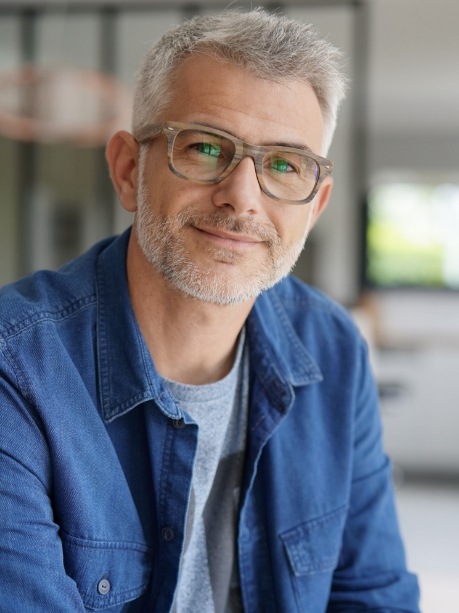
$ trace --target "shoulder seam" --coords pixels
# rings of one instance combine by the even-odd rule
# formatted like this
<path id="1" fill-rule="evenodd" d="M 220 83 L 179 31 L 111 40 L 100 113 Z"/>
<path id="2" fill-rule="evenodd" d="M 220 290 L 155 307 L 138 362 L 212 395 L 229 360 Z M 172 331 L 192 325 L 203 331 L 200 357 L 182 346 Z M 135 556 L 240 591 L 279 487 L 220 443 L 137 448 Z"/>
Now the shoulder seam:
<path id="1" fill-rule="evenodd" d="M 58 321 L 66 318 L 91 305 L 96 302 L 96 294 L 92 294 L 69 303 L 54 310 L 50 309 L 37 312 L 29 315 L 18 321 L 5 326 L 1 332 L 0 338 L 6 341 L 21 333 L 28 328 L 38 323 L 45 321 Z"/>

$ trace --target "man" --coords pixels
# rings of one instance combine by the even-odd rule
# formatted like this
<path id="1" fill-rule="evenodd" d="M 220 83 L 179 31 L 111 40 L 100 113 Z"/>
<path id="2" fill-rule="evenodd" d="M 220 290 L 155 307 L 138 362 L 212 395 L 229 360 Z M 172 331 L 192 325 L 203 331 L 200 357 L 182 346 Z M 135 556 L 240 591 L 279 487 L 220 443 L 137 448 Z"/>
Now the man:
<path id="1" fill-rule="evenodd" d="M 332 164 L 326 158 L 344 88 L 337 51 L 305 25 L 260 11 L 197 18 L 168 32 L 149 52 L 140 70 L 134 108 L 133 133 L 117 132 L 107 146 L 110 173 L 122 206 L 135 214 L 133 229 L 117 239 L 106 240 L 58 272 L 42 272 L 5 289 L 1 298 L 0 462 L 1 504 L 1 612 L 42 613 L 102 610 L 116 612 L 232 612 L 419 611 L 416 579 L 407 572 L 393 504 L 389 464 L 383 453 L 375 387 L 369 371 L 365 346 L 345 312 L 318 292 L 287 276 L 330 196 Z"/>

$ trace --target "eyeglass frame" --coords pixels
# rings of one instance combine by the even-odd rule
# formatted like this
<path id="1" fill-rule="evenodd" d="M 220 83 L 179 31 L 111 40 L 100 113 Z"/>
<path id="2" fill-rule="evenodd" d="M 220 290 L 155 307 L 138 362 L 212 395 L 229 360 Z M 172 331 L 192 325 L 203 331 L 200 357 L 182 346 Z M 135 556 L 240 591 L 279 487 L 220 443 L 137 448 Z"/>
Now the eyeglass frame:
<path id="1" fill-rule="evenodd" d="M 316 195 L 324 179 L 331 174 L 333 167 L 333 162 L 312 152 L 293 147 L 270 145 L 255 145 L 249 144 L 230 134 L 218 129 L 193 123 L 164 121 L 164 122 L 151 124 L 144 127 L 134 137 L 139 144 L 143 144 L 156 138 L 162 134 L 166 136 L 168 144 L 168 166 L 172 173 L 181 178 L 200 184 L 217 184 L 226 178 L 238 165 L 246 157 L 251 157 L 254 163 L 257 179 L 263 192 L 272 199 L 283 202 L 300 205 L 310 203 Z M 235 148 L 234 156 L 221 175 L 213 179 L 197 179 L 188 177 L 177 170 L 173 163 L 173 148 L 176 136 L 183 130 L 194 130 L 223 137 L 232 142 Z M 319 173 L 312 191 L 309 196 L 301 200 L 291 200 L 279 197 L 271 193 L 266 186 L 263 177 L 263 169 L 262 162 L 264 157 L 267 152 L 275 152 L 296 153 L 311 159 L 318 165 Z"/>

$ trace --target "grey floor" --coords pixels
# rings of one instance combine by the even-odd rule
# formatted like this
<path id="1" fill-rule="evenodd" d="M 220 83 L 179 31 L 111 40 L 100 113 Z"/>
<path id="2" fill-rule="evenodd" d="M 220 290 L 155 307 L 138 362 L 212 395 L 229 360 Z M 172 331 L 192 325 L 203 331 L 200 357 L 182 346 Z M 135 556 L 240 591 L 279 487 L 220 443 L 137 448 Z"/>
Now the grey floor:
<path id="1" fill-rule="evenodd" d="M 396 485 L 396 492 L 401 528 L 405 541 L 409 566 L 419 577 L 422 595 L 421 606 L 422 613 L 459 613 L 459 484 L 412 483 L 402 481 Z"/>

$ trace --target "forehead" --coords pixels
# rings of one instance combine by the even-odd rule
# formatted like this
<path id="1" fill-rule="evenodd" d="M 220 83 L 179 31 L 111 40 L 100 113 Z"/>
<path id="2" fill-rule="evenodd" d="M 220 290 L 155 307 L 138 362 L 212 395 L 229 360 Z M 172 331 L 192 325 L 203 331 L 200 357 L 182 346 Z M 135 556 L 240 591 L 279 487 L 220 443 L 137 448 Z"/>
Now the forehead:
<path id="1" fill-rule="evenodd" d="M 164 110 L 159 119 L 173 121 L 202 122 L 227 131 L 253 144 L 269 144 L 289 141 L 302 144 L 318 152 L 321 148 L 323 128 L 322 112 L 315 93 L 309 84 L 297 80 L 271 81 L 257 77 L 245 68 L 201 54 L 188 57 L 174 73 L 173 94 L 170 102 Z"/>

